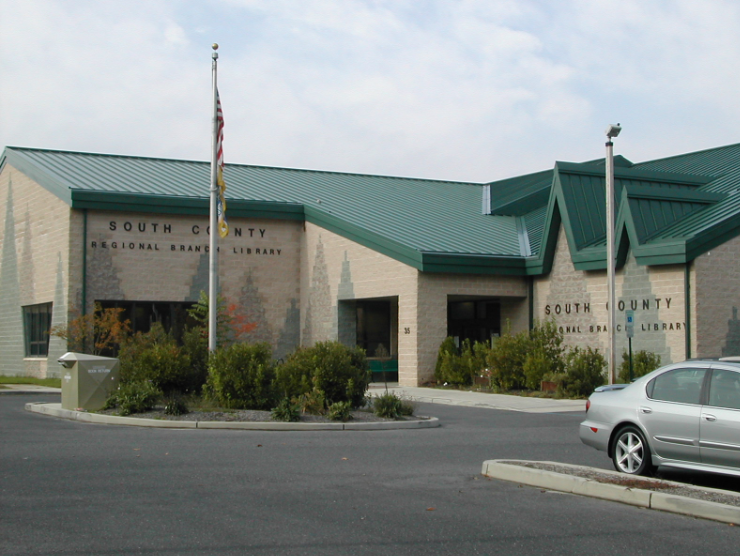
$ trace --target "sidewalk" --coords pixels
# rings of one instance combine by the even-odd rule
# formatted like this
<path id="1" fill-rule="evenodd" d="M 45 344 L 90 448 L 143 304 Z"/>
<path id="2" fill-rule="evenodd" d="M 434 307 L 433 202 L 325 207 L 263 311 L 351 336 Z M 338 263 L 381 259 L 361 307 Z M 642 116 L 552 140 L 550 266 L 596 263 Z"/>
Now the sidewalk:
<path id="1" fill-rule="evenodd" d="M 549 398 L 539 398 L 500 394 L 494 394 L 446 389 L 418 387 L 402 387 L 395 383 L 388 383 L 388 391 L 411 400 L 426 403 L 436 403 L 448 405 L 457 405 L 533 413 L 584 412 L 586 400 L 560 400 Z M 381 383 L 371 383 L 369 390 L 369 395 L 376 396 L 382 394 L 385 390 L 385 385 Z"/>

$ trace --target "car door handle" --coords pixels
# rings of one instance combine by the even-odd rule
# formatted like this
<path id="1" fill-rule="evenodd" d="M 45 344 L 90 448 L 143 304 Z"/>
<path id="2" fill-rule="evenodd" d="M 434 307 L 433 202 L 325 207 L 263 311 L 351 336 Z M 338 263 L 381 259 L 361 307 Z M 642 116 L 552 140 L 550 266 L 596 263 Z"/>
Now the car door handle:
<path id="1" fill-rule="evenodd" d="M 702 416 L 705 420 L 710 421 L 715 421 L 717 417 L 711 414 L 704 413 Z"/>
<path id="2" fill-rule="evenodd" d="M 650 407 L 646 407 L 642 406 L 644 407 L 640 407 L 640 412 L 643 413 L 648 414 L 652 413 L 652 409 Z"/>

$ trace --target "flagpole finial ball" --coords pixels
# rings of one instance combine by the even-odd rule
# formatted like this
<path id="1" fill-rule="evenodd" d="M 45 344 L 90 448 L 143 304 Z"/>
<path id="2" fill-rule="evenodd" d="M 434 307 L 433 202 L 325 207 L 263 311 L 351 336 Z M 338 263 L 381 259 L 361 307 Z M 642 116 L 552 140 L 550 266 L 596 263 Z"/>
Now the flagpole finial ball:
<path id="1" fill-rule="evenodd" d="M 216 43 L 213 43 L 212 48 L 214 51 L 218 49 L 219 47 L 220 46 Z"/>

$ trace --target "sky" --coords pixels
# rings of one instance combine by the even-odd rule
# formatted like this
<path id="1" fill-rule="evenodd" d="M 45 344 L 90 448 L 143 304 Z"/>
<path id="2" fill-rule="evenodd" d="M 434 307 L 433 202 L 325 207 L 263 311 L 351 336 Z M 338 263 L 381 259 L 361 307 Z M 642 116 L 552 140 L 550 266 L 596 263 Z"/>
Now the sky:
<path id="1" fill-rule="evenodd" d="M 218 85 L 225 118 L 225 163 L 234 163 L 475 182 L 481 183 L 552 168 L 556 160 L 579 162 L 604 157 L 605 127 L 619 122 L 624 130 L 614 141 L 614 152 L 637 162 L 740 142 L 740 2 L 733 0 L 0 0 L 0 145 L 210 161 L 212 117 L 211 45 L 218 42 Z"/>

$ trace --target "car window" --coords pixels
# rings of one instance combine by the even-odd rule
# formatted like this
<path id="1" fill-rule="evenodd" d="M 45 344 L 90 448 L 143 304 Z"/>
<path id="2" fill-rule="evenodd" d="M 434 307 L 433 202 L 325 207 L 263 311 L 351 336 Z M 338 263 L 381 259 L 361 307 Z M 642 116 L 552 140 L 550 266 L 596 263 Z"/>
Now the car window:
<path id="1" fill-rule="evenodd" d="M 711 379 L 708 401 L 708 405 L 727 408 L 740 409 L 740 373 L 724 370 L 714 369 Z"/>
<path id="2" fill-rule="evenodd" d="M 677 369 L 667 372 L 661 374 L 649 382 L 647 388 L 647 394 L 649 398 L 656 400 L 682 403 L 699 404 L 701 399 L 701 389 L 706 369 L 699 369 L 689 368 L 687 369 Z"/>

